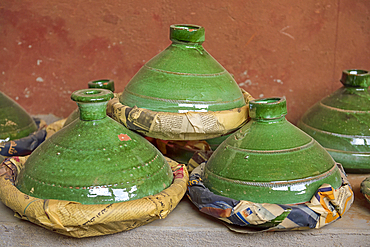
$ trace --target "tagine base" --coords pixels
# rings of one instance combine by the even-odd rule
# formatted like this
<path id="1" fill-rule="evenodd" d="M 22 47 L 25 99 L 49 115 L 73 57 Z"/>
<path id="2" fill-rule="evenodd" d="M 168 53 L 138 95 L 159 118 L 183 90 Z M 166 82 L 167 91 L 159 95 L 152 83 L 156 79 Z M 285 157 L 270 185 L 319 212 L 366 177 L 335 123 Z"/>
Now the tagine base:
<path id="1" fill-rule="evenodd" d="M 110 100 L 107 107 L 107 114 L 120 123 L 129 129 L 148 137 L 165 140 L 203 140 L 216 138 L 236 130 L 248 122 L 248 103 L 252 98 L 248 92 L 242 90 L 246 105 L 241 107 L 228 110 L 217 111 L 199 112 L 190 111 L 181 113 L 152 111 L 147 109 L 135 107 L 130 107 L 122 104 L 119 100 L 120 94 L 116 94 L 114 99 Z"/>
<path id="2" fill-rule="evenodd" d="M 306 245 L 317 246 L 366 246 L 370 237 L 370 205 L 360 192 L 360 184 L 365 178 L 370 176 L 370 174 L 349 174 L 348 178 L 355 194 L 355 200 L 350 210 L 339 220 L 323 228 L 303 231 L 275 232 L 266 232 L 255 234 L 238 234 L 229 230 L 221 221 L 200 212 L 187 197 L 183 198 L 176 208 L 164 220 L 156 220 L 148 224 L 129 231 L 101 237 L 79 239 L 57 234 L 26 221 L 13 217 L 13 211 L 0 202 L 0 236 L 1 234 L 0 245 L 27 246 L 31 244 L 37 246 L 46 246 L 77 245 L 82 247 L 89 246 L 119 246 L 123 243 L 128 246 L 202 246 L 220 246 L 224 243 L 235 246 L 272 246 L 277 243 L 281 246 L 302 246 Z"/>
<path id="3" fill-rule="evenodd" d="M 0 166 L 0 200 L 7 206 L 14 211 L 14 215 L 17 217 L 43 227 L 54 232 L 64 235 L 79 238 L 106 235 L 130 230 L 149 223 L 157 219 L 164 219 L 177 206 L 186 191 L 188 179 L 188 174 L 185 166 L 166 158 L 171 167 L 174 175 L 174 179 L 169 187 L 159 193 L 134 200 L 107 204 L 96 204 L 88 205 L 66 200 L 42 199 L 30 196 L 23 193 L 16 188 L 15 183 L 18 171 L 24 168 L 26 157 L 15 157 L 4 161 Z"/>
<path id="4" fill-rule="evenodd" d="M 293 204 L 256 203 L 252 201 L 240 200 L 234 199 L 211 192 L 203 183 L 202 177 L 205 173 L 205 162 L 192 171 L 190 175 L 187 195 L 200 211 L 204 213 L 212 216 L 227 223 L 226 225 L 230 230 L 242 233 L 247 233 L 251 231 L 283 231 L 317 229 L 325 226 L 340 219 L 350 208 L 354 199 L 354 195 L 351 186 L 347 180 L 346 175 L 341 171 L 342 184 L 337 190 L 328 184 L 322 184 L 317 190 L 309 201 L 303 203 Z M 244 227 L 241 231 L 239 227 Z"/>

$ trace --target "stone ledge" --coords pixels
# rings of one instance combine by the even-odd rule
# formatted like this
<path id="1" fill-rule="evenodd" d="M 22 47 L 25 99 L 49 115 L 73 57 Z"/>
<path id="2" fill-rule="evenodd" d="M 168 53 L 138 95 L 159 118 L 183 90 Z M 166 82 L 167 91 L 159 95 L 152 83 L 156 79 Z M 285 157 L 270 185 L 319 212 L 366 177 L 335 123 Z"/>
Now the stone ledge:
<path id="1" fill-rule="evenodd" d="M 15 218 L 12 211 L 0 202 L 0 246 L 58 246 L 62 245 L 77 246 L 168 246 L 223 246 L 227 245 L 238 246 L 272 246 L 278 244 L 282 246 L 366 246 L 370 239 L 370 205 L 359 191 L 360 184 L 369 174 L 353 174 L 348 176 L 355 193 L 355 202 L 349 211 L 339 220 L 323 228 L 304 231 L 278 232 L 273 232 L 249 234 L 240 234 L 232 232 L 225 227 L 222 222 L 199 212 L 186 196 L 171 214 L 163 220 L 157 220 L 147 225 L 125 232 L 105 236 L 77 239 L 57 234 L 31 223 Z"/>

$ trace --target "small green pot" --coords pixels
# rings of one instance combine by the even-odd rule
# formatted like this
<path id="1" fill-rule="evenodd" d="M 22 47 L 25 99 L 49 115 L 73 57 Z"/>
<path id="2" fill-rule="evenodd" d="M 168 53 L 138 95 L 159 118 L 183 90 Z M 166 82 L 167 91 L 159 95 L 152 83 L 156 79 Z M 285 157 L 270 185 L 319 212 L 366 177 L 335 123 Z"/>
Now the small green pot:
<path id="1" fill-rule="evenodd" d="M 370 96 L 368 89 L 370 82 L 370 72 L 363 70 L 343 70 L 341 81 L 344 86 L 318 102 L 307 111 L 299 121 L 297 126 L 317 140 L 331 155 L 337 162 L 341 163 L 347 172 L 362 173 L 370 172 Z"/>
<path id="2" fill-rule="evenodd" d="M 206 165 L 202 178 L 206 187 L 216 194 L 239 200 L 246 200 L 258 203 L 291 204 L 302 203 L 310 200 L 318 188 L 324 183 L 331 184 L 335 189 L 341 186 L 341 174 L 335 162 L 327 152 L 311 137 L 287 121 L 285 117 L 287 111 L 285 98 L 269 98 L 250 101 L 250 116 L 252 120 L 225 140 L 212 155 Z"/>
<path id="3" fill-rule="evenodd" d="M 75 201 L 85 204 L 105 204 L 132 200 L 159 193 L 170 185 L 173 179 L 171 168 L 163 156 L 157 149 L 141 136 L 133 132 L 106 116 L 106 109 L 107 101 L 113 97 L 113 92 L 103 89 L 85 89 L 77 91 L 72 94 L 72 99 L 77 102 L 80 113 L 80 118 L 74 121 L 53 135 L 39 146 L 30 156 L 25 163 L 25 167 L 20 173 L 17 186 L 23 193 L 44 199 L 54 199 Z"/>

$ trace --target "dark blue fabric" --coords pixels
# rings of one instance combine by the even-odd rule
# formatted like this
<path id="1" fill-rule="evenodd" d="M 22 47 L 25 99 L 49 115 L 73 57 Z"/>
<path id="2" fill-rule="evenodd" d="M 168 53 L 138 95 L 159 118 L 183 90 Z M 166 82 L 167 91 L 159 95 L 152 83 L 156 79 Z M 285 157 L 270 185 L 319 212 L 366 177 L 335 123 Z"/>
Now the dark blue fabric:
<path id="1" fill-rule="evenodd" d="M 233 211 L 233 209 L 240 201 L 229 198 L 212 193 L 209 189 L 205 187 L 199 174 L 195 173 L 190 175 L 189 184 L 187 191 L 187 195 L 199 210 L 205 213 L 215 217 L 221 217 L 216 215 L 223 210 L 230 209 L 232 210 L 230 216 L 226 218 L 231 221 L 233 225 L 243 226 L 247 226 L 248 224 L 240 219 Z M 285 210 L 290 211 L 287 217 L 292 221 L 296 223 L 300 227 L 304 227 L 315 228 L 316 224 L 319 219 L 319 215 L 313 211 L 307 206 L 303 204 L 301 205 L 278 205 Z M 207 210 L 203 209 L 207 208 Z"/>
<path id="2" fill-rule="evenodd" d="M 0 144 L 0 155 L 5 156 L 20 156 L 29 155 L 35 149 L 45 140 L 47 132 L 44 128 L 33 133 L 26 137 L 17 140 L 13 140 L 6 142 Z M 37 125 L 39 126 L 40 124 L 40 120 L 35 118 L 34 120 Z"/>

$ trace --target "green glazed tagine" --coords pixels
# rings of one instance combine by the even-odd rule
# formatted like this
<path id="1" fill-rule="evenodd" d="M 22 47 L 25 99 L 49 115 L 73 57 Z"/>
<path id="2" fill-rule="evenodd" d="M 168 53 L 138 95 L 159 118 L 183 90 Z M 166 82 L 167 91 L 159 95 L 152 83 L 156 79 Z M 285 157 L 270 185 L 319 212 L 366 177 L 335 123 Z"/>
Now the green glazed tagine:
<path id="1" fill-rule="evenodd" d="M 88 84 L 88 88 L 98 88 L 105 89 L 109 90 L 113 92 L 115 91 L 115 88 L 114 81 L 109 79 L 99 79 L 101 80 L 97 80 L 89 81 Z"/>
<path id="2" fill-rule="evenodd" d="M 36 124 L 29 114 L 17 103 L 12 99 L 0 91 L 0 143 L 11 140 L 16 140 L 27 136 L 36 131 L 38 128 Z"/>
<path id="3" fill-rule="evenodd" d="M 74 121 L 53 135 L 39 146 L 30 156 L 25 163 L 25 167 L 20 173 L 17 185 L 18 189 L 24 193 L 39 198 L 75 201 L 84 204 L 105 204 L 132 200 L 159 193 L 170 185 L 173 179 L 172 171 L 168 163 L 159 151 L 141 136 L 129 130 L 105 115 L 107 102 L 114 96 L 111 91 L 103 89 L 85 89 L 74 92 L 71 97 L 78 105 L 80 113 L 80 118 Z"/>
<path id="4" fill-rule="evenodd" d="M 232 134 L 227 134 L 225 135 L 205 140 L 213 151 L 217 149 L 219 145 L 231 135 Z"/>
<path id="5" fill-rule="evenodd" d="M 363 70 L 344 70 L 342 74 L 341 82 L 344 86 L 323 99 L 310 108 L 303 116 L 298 123 L 298 127 L 316 139 L 330 154 L 337 162 L 341 163 L 347 172 L 370 172 L 370 94 L 368 88 L 370 85 L 370 75 L 369 71 Z"/>
<path id="6" fill-rule="evenodd" d="M 205 31 L 203 27 L 194 25 L 170 25 L 170 37 L 172 44 L 144 65 L 131 80 L 125 88 L 119 99 L 122 104 L 132 107 L 136 106 L 142 108 L 157 112 L 163 112 L 182 113 L 190 111 L 196 112 L 219 111 L 232 109 L 241 107 L 246 105 L 242 92 L 239 87 L 231 75 L 203 48 L 202 44 L 205 40 Z"/>
<path id="7" fill-rule="evenodd" d="M 103 79 L 99 80 L 95 80 L 88 82 L 88 88 L 97 88 L 106 89 L 112 91 L 113 93 L 115 89 L 114 85 L 114 81 L 109 79 Z M 75 120 L 79 118 L 80 115 L 79 108 L 76 108 L 68 117 L 65 122 L 63 126 L 63 127 L 66 126 Z"/>
<path id="8" fill-rule="evenodd" d="M 290 123 L 284 118 L 287 113 L 285 98 L 268 98 L 249 101 L 250 116 L 252 120 L 225 140 L 212 155 L 205 167 L 202 178 L 206 187 L 213 193 L 238 200 L 245 200 L 258 203 L 291 204 L 303 203 L 309 201 L 320 186 L 325 183 L 329 184 L 336 189 L 341 186 L 341 173 L 335 162 L 327 152 L 311 137 Z"/>

